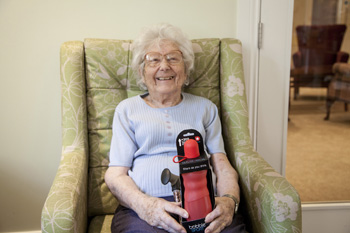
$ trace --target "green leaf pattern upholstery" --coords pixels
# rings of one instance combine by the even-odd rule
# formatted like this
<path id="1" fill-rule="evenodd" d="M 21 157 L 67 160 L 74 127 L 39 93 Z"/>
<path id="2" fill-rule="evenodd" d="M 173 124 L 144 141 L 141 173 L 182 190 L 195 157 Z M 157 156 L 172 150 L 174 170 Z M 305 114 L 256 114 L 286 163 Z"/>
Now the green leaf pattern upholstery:
<path id="1" fill-rule="evenodd" d="M 118 205 L 117 199 L 112 195 L 104 181 L 104 176 L 109 162 L 108 155 L 112 133 L 111 128 L 115 108 L 122 99 L 144 93 L 137 84 L 137 76 L 130 66 L 131 56 L 131 41 L 125 40 L 87 39 L 83 42 L 73 41 L 64 43 L 61 48 L 62 123 L 62 156 L 58 171 L 42 211 L 41 227 L 43 232 L 109 232 L 113 214 Z M 195 56 L 195 70 L 190 76 L 190 82 L 183 91 L 209 98 L 217 105 L 221 116 L 226 150 L 231 163 L 239 173 L 242 198 L 242 207 L 247 215 L 249 232 L 301 232 L 301 209 L 299 196 L 295 189 L 280 175 L 253 149 L 248 126 L 248 109 L 246 100 L 242 58 L 242 44 L 236 39 L 192 39 Z"/>

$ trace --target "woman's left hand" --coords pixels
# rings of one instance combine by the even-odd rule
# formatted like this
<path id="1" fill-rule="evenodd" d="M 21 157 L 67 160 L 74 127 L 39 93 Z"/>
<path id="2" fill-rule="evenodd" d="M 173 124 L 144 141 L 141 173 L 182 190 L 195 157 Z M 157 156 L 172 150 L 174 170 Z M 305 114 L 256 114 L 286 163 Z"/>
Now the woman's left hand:
<path id="1" fill-rule="evenodd" d="M 205 221 L 206 223 L 210 223 L 210 225 L 205 229 L 205 233 L 218 233 L 222 231 L 225 227 L 229 226 L 232 222 L 233 216 L 234 216 L 235 204 L 233 200 L 229 198 L 225 197 L 217 197 L 216 196 L 215 201 L 216 206 L 214 210 L 206 216 Z"/>

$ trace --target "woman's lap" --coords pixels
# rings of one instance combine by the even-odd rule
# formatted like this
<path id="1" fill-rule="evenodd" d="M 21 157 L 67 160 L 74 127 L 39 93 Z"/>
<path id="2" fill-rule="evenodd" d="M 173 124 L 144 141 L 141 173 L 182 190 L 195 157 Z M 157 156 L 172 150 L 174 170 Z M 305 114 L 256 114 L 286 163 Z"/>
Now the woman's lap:
<path id="1" fill-rule="evenodd" d="M 147 233 L 145 232 L 154 233 L 166 233 L 167 231 L 151 226 L 146 222 L 139 218 L 137 214 L 132 210 L 123 206 L 119 205 L 114 215 L 111 227 L 112 233 Z M 245 233 L 245 227 L 242 216 L 238 214 L 233 219 L 232 223 L 221 232 L 223 233 Z M 173 197 L 165 197 L 163 198 L 169 201 L 173 201 Z"/>

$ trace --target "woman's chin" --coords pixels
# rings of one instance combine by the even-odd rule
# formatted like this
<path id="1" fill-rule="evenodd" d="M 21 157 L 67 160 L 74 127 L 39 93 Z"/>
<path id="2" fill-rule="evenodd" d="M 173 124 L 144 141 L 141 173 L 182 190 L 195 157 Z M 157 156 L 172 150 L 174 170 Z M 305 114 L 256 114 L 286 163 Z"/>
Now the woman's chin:
<path id="1" fill-rule="evenodd" d="M 173 84 L 174 85 L 157 85 L 154 90 L 155 93 L 162 94 L 175 94 L 179 92 L 181 92 L 181 88 L 180 88 L 177 86 Z"/>

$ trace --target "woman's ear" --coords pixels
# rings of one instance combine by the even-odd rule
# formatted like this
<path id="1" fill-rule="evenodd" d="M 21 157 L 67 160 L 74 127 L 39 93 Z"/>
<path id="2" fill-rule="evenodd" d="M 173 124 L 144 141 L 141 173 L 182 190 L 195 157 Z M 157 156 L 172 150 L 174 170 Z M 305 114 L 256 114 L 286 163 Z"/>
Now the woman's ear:
<path id="1" fill-rule="evenodd" d="M 140 78 L 137 83 L 141 90 L 147 90 L 147 87 L 145 81 L 144 72 L 144 68 L 143 70 L 142 66 L 138 69 L 138 73 Z"/>
<path id="2" fill-rule="evenodd" d="M 190 83 L 189 76 L 187 75 L 186 74 L 186 78 L 184 84 L 186 86 L 188 86 Z"/>

